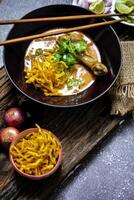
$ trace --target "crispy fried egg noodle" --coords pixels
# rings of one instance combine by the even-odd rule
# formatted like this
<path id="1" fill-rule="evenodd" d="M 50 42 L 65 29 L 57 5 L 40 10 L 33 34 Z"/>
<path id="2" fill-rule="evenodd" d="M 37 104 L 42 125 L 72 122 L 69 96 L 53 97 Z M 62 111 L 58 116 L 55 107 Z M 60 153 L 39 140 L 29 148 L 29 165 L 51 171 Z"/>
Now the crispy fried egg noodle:
<path id="1" fill-rule="evenodd" d="M 58 160 L 61 147 L 60 143 L 59 143 L 50 131 L 45 130 L 41 128 L 37 125 L 38 129 L 38 131 L 28 133 L 25 137 L 20 139 L 15 145 L 11 145 L 10 149 L 10 153 L 13 158 L 15 164 L 19 170 L 27 174 L 32 175 L 42 175 L 49 172 L 50 171 L 54 168 Z"/>
<path id="2" fill-rule="evenodd" d="M 39 89 L 46 96 L 61 96 L 72 95 L 77 94 L 85 90 L 89 87 L 95 82 L 96 76 L 101 76 L 105 75 L 108 71 L 105 65 L 101 63 L 101 57 L 98 49 L 94 42 L 89 38 L 80 32 L 72 32 L 65 34 L 59 34 L 54 36 L 50 36 L 42 38 L 32 41 L 27 50 L 25 57 L 25 66 L 24 70 L 25 74 L 25 80 L 26 84 L 34 85 L 34 87 Z"/>

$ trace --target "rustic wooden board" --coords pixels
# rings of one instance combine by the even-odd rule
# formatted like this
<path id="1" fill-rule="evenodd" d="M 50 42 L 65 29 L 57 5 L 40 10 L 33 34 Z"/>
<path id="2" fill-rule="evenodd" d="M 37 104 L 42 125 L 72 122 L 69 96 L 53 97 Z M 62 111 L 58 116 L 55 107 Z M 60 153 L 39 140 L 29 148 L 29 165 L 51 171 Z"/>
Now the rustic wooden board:
<path id="1" fill-rule="evenodd" d="M 92 149 L 100 140 L 110 133 L 117 124 L 121 121 L 121 117 L 112 117 L 109 115 L 110 107 L 110 101 L 107 96 L 91 105 L 91 104 L 76 108 L 65 109 L 52 108 L 46 107 L 30 101 L 23 96 L 15 90 L 7 76 L 4 67 L 0 71 L 0 90 L 1 94 L 0 99 L 0 117 L 1 127 L 4 125 L 2 121 L 2 116 L 4 111 L 8 106 L 21 104 L 26 110 L 32 114 L 32 118 L 27 125 L 29 127 L 34 126 L 34 123 L 37 123 L 41 126 L 49 129 L 57 135 L 61 141 L 63 146 L 64 156 L 63 164 L 61 168 L 58 173 L 49 178 L 45 180 L 39 181 L 30 181 L 20 176 L 14 172 L 9 162 L 7 154 L 6 155 L 4 151 L 0 153 L 0 199 L 8 200 L 17 199 L 33 200 L 37 199 L 48 199 L 53 190 L 66 176 Z"/>
<path id="2" fill-rule="evenodd" d="M 27 127 L 32 127 L 36 123 L 43 127 L 47 128 L 54 132 L 59 138 L 62 142 L 64 154 L 64 159 L 63 164 L 61 168 L 58 173 L 49 178 L 45 180 L 39 181 L 30 181 L 20 176 L 14 172 L 9 162 L 7 154 L 1 150 L 0 155 L 0 200 L 43 200 L 48 199 L 53 190 L 67 175 L 97 144 L 117 126 L 122 119 L 121 117 L 111 117 L 109 113 L 110 113 L 110 101 L 107 95 L 101 99 L 93 104 L 91 104 L 76 108 L 65 109 L 59 109 L 47 107 L 37 104 L 27 99 L 22 95 L 18 93 L 11 83 L 5 72 L 3 67 L 0 71 L 0 129 L 4 124 L 2 118 L 3 112 L 8 106 L 15 105 L 19 104 L 32 114 L 32 118 L 28 121 Z M 127 27 L 119 24 L 114 26 L 115 29 L 121 40 L 134 40 L 134 29 L 131 27 Z"/>

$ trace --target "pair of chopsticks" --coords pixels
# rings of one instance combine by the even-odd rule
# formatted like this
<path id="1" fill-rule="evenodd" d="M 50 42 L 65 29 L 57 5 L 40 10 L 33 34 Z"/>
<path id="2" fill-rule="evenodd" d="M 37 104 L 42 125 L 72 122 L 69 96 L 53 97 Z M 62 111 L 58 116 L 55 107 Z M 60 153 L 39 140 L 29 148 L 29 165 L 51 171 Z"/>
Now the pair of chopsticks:
<path id="1" fill-rule="evenodd" d="M 96 28 L 101 26 L 110 25 L 121 22 L 123 20 L 121 19 L 117 20 L 114 20 L 103 22 L 86 25 L 74 27 L 68 28 L 58 29 L 58 28 L 54 30 L 49 32 L 47 31 L 42 33 L 29 36 L 28 36 L 17 38 L 12 39 L 4 41 L 0 41 L 0 46 L 10 44 L 22 42 L 36 39 L 47 36 L 50 36 L 58 34 L 66 33 L 74 31 L 84 30 L 85 29 Z M 71 16 L 53 17 L 40 18 L 26 19 L 6 20 L 0 20 L 0 25 L 14 24 L 23 23 L 27 23 L 44 22 L 48 22 L 61 21 L 74 20 L 83 19 L 100 18 L 105 18 L 113 16 L 121 16 L 124 14 L 100 14 L 98 15 L 93 14 L 89 15 L 77 15 Z"/>

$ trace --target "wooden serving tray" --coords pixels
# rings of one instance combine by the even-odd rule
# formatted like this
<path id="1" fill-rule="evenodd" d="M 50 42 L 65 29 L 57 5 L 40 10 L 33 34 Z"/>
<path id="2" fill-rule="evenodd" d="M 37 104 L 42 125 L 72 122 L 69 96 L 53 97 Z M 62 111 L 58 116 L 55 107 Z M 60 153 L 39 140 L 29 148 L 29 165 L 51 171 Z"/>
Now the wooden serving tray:
<path id="1" fill-rule="evenodd" d="M 31 127 L 37 122 L 40 126 L 50 130 L 56 134 L 59 138 L 63 146 L 64 155 L 62 167 L 59 171 L 49 178 L 41 181 L 31 181 L 24 178 L 14 172 L 9 161 L 7 154 L 1 150 L 0 155 L 0 200 L 11 200 L 16 199 L 23 200 L 29 200 L 48 199 L 53 190 L 67 175 L 93 148 L 100 141 L 113 130 L 116 126 L 121 121 L 121 117 L 111 117 L 109 113 L 110 113 L 110 101 L 107 95 L 101 99 L 93 104 L 89 104 L 84 106 L 73 108 L 68 109 L 64 108 L 56 108 L 48 107 L 41 105 L 29 100 L 19 93 L 14 87 L 7 76 L 4 68 L 0 68 L 0 127 L 4 126 L 3 119 L 2 115 L 5 109 L 9 106 L 15 105 L 19 105 L 25 108 L 25 110 L 31 114 L 31 118 L 29 120 L 27 124 L 24 128 Z"/>

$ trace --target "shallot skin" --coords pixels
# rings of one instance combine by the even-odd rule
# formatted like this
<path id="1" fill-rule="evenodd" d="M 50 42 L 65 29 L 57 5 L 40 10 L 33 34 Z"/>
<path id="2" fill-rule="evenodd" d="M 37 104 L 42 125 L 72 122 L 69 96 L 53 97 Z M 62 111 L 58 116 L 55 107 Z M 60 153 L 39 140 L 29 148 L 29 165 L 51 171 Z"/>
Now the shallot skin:
<path id="1" fill-rule="evenodd" d="M 22 125 L 25 121 L 25 114 L 22 110 L 21 108 L 17 107 L 11 107 L 13 108 L 9 108 L 5 113 L 4 116 L 4 120 L 7 126 L 9 126 L 18 128 L 22 126 Z"/>
<path id="2" fill-rule="evenodd" d="M 8 149 L 11 143 L 18 135 L 20 133 L 19 130 L 13 127 L 5 127 L 7 128 L 3 128 L 0 132 L 0 141 L 2 145 L 5 149 Z"/>

